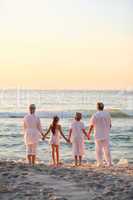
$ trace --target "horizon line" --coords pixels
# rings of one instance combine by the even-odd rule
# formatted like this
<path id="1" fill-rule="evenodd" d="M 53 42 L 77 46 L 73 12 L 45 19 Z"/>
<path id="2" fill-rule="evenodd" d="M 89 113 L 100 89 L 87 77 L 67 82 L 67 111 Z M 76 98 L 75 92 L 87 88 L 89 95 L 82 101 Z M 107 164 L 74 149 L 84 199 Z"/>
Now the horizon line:
<path id="1" fill-rule="evenodd" d="M 20 91 L 28 90 L 33 91 L 31 90 L 42 91 L 133 91 L 133 88 L 122 88 L 118 89 L 120 88 L 114 89 L 101 89 L 103 88 L 99 89 L 86 89 L 82 88 L 84 89 L 79 88 L 78 90 L 78 88 L 72 89 L 66 88 L 68 89 L 64 88 L 66 89 L 55 89 L 57 88 L 50 89 L 32 88 L 17 87 L 7 88 L 9 87 L 2 87 L 4 88 L 0 88 L 0 90 L 13 90 L 11 91 L 16 90 L 22 90 Z"/>

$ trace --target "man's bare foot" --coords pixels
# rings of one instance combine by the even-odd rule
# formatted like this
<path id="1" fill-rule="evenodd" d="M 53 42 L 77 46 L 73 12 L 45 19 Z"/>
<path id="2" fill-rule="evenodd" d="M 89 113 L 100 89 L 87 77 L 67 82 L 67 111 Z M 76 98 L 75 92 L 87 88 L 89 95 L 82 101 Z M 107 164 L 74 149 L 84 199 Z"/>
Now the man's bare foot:
<path id="1" fill-rule="evenodd" d="M 112 165 L 114 164 L 109 164 L 105 166 L 108 167 L 109 167 L 109 168 L 114 166 Z"/>

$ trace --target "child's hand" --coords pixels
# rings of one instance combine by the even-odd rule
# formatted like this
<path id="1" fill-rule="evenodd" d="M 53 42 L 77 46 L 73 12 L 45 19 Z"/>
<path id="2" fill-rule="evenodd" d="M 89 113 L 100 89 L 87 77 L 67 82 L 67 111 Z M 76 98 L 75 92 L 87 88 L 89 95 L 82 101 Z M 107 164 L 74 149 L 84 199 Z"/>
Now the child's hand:
<path id="1" fill-rule="evenodd" d="M 45 140 L 45 136 L 43 136 L 42 138 L 43 142 Z"/>
<path id="2" fill-rule="evenodd" d="M 70 145 L 71 143 L 70 139 L 67 139 L 67 141 Z"/>

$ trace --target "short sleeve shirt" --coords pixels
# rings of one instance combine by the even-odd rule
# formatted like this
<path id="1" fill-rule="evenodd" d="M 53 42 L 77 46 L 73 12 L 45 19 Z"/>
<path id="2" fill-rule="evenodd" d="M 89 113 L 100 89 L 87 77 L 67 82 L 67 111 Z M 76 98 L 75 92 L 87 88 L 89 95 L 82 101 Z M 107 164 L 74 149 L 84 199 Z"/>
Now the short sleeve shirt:
<path id="1" fill-rule="evenodd" d="M 110 128 L 111 124 L 111 118 L 109 113 L 105 111 L 99 111 L 95 113 L 92 117 L 90 121 L 90 126 L 93 125 L 94 127 L 94 131 L 95 139 L 97 140 L 108 139 L 109 137 Z"/>
<path id="2" fill-rule="evenodd" d="M 72 141 L 75 142 L 73 141 L 78 141 L 83 140 L 84 136 L 83 135 L 83 129 L 85 129 L 84 123 L 83 122 L 74 120 L 75 121 L 71 124 L 70 129 L 72 129 Z"/>

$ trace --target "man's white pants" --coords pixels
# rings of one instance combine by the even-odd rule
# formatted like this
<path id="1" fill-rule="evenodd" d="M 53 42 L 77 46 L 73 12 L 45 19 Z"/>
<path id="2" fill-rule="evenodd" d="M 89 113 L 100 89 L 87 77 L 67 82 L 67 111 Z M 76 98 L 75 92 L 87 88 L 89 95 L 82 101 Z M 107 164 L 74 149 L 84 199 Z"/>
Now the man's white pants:
<path id="1" fill-rule="evenodd" d="M 97 165 L 102 165 L 103 163 L 103 156 L 108 165 L 111 165 L 112 164 L 111 157 L 110 149 L 109 144 L 109 140 L 107 139 L 103 140 L 97 140 L 95 141 L 96 149 L 96 155 Z"/>

